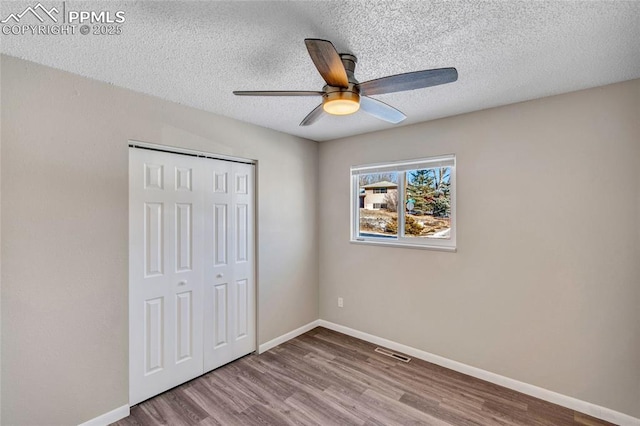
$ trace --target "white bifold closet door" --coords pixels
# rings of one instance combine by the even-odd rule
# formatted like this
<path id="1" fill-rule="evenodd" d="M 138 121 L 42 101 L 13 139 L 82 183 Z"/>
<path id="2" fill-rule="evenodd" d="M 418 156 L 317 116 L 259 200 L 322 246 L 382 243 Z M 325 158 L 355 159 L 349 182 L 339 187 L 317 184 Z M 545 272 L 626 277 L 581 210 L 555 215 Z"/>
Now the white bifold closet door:
<path id="1" fill-rule="evenodd" d="M 205 207 L 204 235 L 208 236 L 203 243 L 207 260 L 204 265 L 205 282 L 204 289 L 204 370 L 209 371 L 255 350 L 255 295 L 254 272 L 254 180 L 252 165 L 221 161 L 214 161 L 210 169 L 213 185 L 212 190 L 205 191 L 204 203 Z"/>
<path id="2" fill-rule="evenodd" d="M 130 359 L 130 405 L 135 404 L 245 355 L 255 350 L 254 211 L 254 170 L 253 165 L 135 148 L 130 148 L 130 187 L 129 202 L 130 218 L 129 289 Z"/>

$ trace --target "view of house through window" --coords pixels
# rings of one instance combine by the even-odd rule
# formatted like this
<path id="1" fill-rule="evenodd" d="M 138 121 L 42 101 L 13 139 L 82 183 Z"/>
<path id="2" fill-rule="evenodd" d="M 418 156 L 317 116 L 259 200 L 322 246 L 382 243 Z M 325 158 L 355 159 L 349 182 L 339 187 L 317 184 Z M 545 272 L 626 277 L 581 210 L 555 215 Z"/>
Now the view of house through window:
<path id="1" fill-rule="evenodd" d="M 360 207 L 359 222 L 360 236 L 396 237 L 398 234 L 397 222 L 398 216 L 398 192 L 397 173 L 378 173 L 376 174 L 362 174 L 358 176 L 359 184 L 359 203 Z"/>
<path id="2" fill-rule="evenodd" d="M 352 216 L 354 233 L 351 240 L 360 241 L 383 241 L 390 243 L 417 245 L 436 245 L 455 247 L 454 220 L 454 198 L 455 158 L 452 156 L 442 157 L 378 165 L 355 167 L 351 170 L 355 193 L 359 199 L 353 201 Z"/>

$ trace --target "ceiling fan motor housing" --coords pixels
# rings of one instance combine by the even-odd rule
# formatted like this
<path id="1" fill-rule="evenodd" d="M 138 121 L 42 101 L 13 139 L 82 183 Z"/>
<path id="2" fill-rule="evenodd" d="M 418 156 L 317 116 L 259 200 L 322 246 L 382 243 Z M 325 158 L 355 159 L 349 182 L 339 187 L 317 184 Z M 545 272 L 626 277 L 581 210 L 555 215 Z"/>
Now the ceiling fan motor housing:
<path id="1" fill-rule="evenodd" d="M 359 90 L 357 86 L 358 82 L 355 78 L 354 73 L 357 59 L 354 55 L 348 54 L 340 54 L 340 58 L 346 72 L 348 79 L 348 87 L 339 87 L 327 85 L 323 88 L 323 108 L 325 112 L 335 115 L 346 115 L 354 113 L 359 110 L 360 98 Z"/>
<path id="2" fill-rule="evenodd" d="M 357 62 L 357 57 L 351 54 L 340 54 L 339 56 L 347 74 L 350 83 L 358 83 L 354 76 L 355 69 Z"/>

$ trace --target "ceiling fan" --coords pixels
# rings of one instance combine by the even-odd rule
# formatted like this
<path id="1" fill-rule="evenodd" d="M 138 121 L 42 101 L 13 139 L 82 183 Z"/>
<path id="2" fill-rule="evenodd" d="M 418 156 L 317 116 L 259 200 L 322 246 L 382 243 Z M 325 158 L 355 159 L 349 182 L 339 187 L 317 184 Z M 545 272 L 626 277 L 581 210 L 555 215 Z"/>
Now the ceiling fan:
<path id="1" fill-rule="evenodd" d="M 369 96 L 418 89 L 449 83 L 457 80 L 458 74 L 455 68 L 445 68 L 417 71 L 384 77 L 360 83 L 356 80 L 354 74 L 357 58 L 351 54 L 339 54 L 330 41 L 318 39 L 305 39 L 305 43 L 310 56 L 317 69 L 327 84 L 319 91 L 234 91 L 234 95 L 243 96 L 322 96 L 322 102 L 303 119 L 299 126 L 307 126 L 317 121 L 325 112 L 334 115 L 346 115 L 354 113 L 360 109 L 379 119 L 395 124 L 399 123 L 407 118 L 402 112 L 391 106 Z"/>

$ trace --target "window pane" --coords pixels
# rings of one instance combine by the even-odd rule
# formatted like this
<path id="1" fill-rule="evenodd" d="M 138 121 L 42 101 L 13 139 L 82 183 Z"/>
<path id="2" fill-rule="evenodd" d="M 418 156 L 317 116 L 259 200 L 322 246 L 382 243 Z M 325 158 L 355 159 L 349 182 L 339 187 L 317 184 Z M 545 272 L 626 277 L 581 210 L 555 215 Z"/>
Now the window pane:
<path id="1" fill-rule="evenodd" d="M 359 237 L 368 237 L 397 238 L 398 232 L 398 175 L 395 173 L 388 173 L 364 174 L 358 175 L 359 203 Z"/>
<path id="2" fill-rule="evenodd" d="M 422 238 L 450 239 L 451 194 L 450 189 L 451 167 L 441 167 L 437 168 L 412 170 L 406 171 L 405 188 L 405 237 Z"/>

